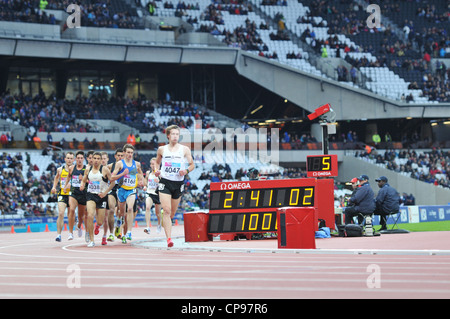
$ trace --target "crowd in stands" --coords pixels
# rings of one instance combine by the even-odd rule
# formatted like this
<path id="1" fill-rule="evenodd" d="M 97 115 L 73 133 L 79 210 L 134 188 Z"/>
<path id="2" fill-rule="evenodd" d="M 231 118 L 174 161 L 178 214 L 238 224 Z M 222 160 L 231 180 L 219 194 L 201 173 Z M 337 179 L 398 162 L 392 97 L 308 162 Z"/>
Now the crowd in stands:
<path id="1" fill-rule="evenodd" d="M 293 134 L 286 131 L 281 135 L 280 140 L 281 143 L 289 143 L 292 149 L 296 150 L 301 149 L 305 149 L 306 145 L 310 143 L 318 143 L 317 139 L 309 133 L 304 133 L 296 134 L 298 133 Z M 349 148 L 356 149 L 363 149 L 365 145 L 363 142 L 361 142 L 356 132 L 351 130 L 346 133 L 348 134 L 343 133 L 333 134 L 329 136 L 329 143 L 341 143 L 346 144 Z"/>
<path id="2" fill-rule="evenodd" d="M 443 102 L 450 102 L 450 69 L 445 71 L 445 64 L 441 63 L 437 63 L 437 72 L 433 73 L 428 73 L 424 75 L 423 81 L 423 85 L 422 89 L 425 96 L 427 96 L 432 100 Z"/>
<path id="3" fill-rule="evenodd" d="M 20 1 L 8 0 L 0 1 L 0 21 L 20 22 L 31 23 L 51 24 L 55 25 L 57 21 L 56 20 L 53 14 L 48 15 L 45 11 L 41 10 L 40 4 L 39 0 Z"/>
<path id="4" fill-rule="evenodd" d="M 167 125 L 175 124 L 183 128 L 191 128 L 194 123 L 192 119 L 182 119 L 188 117 L 192 117 L 196 120 L 202 120 L 203 129 L 213 126 L 208 112 L 199 105 L 182 101 L 165 101 L 148 100 L 144 98 L 131 99 L 131 98 L 93 96 L 89 97 L 78 97 L 73 100 L 57 100 L 53 94 L 48 97 L 42 92 L 33 97 L 24 94 L 12 95 L 7 92 L 0 95 L 0 119 L 10 120 L 25 127 L 29 130 L 26 140 L 31 140 L 36 132 L 98 132 L 97 128 L 93 127 L 88 124 L 81 124 L 75 120 L 84 119 L 112 119 L 134 127 L 138 122 L 143 133 L 149 133 L 162 132 Z M 157 123 L 152 113 L 156 111 L 163 117 L 167 117 L 165 121 Z M 116 118 L 112 118 L 108 110 L 113 109 L 120 114 Z"/>
<path id="5" fill-rule="evenodd" d="M 280 5 L 287 6 L 287 2 L 286 1 L 276 0 L 262 0 L 261 3 L 261 5 L 272 5 L 276 6 Z"/>
<path id="6" fill-rule="evenodd" d="M 232 31 L 224 30 L 221 34 L 225 36 L 223 40 L 228 46 L 239 47 L 244 50 L 264 51 L 268 50 L 267 46 L 262 40 L 260 36 L 257 31 L 257 27 L 256 23 L 251 21 L 247 19 L 244 27 L 238 27 Z"/>
<path id="7" fill-rule="evenodd" d="M 387 43 L 384 49 L 388 52 L 392 54 L 404 51 L 413 50 L 413 44 L 416 42 L 421 52 L 427 52 L 431 54 L 435 57 L 444 57 L 450 54 L 450 50 L 449 35 L 446 29 L 446 25 L 449 21 L 450 11 L 450 7 L 445 11 L 439 12 L 434 4 L 425 4 L 417 9 L 416 16 L 401 21 L 397 21 L 402 10 L 399 1 L 387 0 L 382 2 L 378 1 L 372 1 L 371 4 L 379 4 L 381 13 L 395 20 L 404 33 L 404 37 L 405 42 Z M 363 7 L 353 0 L 336 0 L 332 1 L 315 0 L 311 1 L 304 1 L 309 5 L 311 17 L 317 16 L 328 17 L 329 34 L 335 34 L 354 35 L 363 32 L 383 32 L 386 36 L 390 36 L 392 32 L 391 26 L 386 26 L 381 23 L 381 27 L 376 29 L 369 29 L 366 22 L 367 16 Z M 425 21 L 430 24 L 419 30 L 415 27 L 414 20 L 417 22 Z M 337 8 L 338 4 L 345 4 L 345 12 L 341 9 Z"/>
<path id="8" fill-rule="evenodd" d="M 95 130 L 88 125 L 83 125 L 75 122 L 81 117 L 74 110 L 68 111 L 64 104 L 60 102 L 51 94 L 47 99 L 42 91 L 34 97 L 25 94 L 11 95 L 7 91 L 0 96 L 0 119 L 8 119 L 16 123 L 29 129 L 29 137 L 32 138 L 36 132 L 95 132 Z M 80 105 L 80 112 L 82 112 L 82 105 Z"/>
<path id="9" fill-rule="evenodd" d="M 30 163 L 30 157 L 27 152 L 24 156 L 20 153 L 14 154 L 3 152 L 0 156 L 0 162 L 1 172 L 0 179 L 0 211 L 2 215 L 9 214 L 15 214 L 18 209 L 24 210 L 25 216 L 54 216 L 55 210 L 50 206 L 45 204 L 45 202 L 57 202 L 56 195 L 49 196 L 46 201 L 43 196 L 49 194 L 53 184 L 53 178 L 56 173 L 56 166 L 61 164 L 55 157 L 55 164 L 43 171 L 40 177 L 36 178 L 32 171 L 39 171 L 44 169 Z M 25 161 L 29 168 L 24 177 L 22 169 Z"/>
<path id="10" fill-rule="evenodd" d="M 308 20 L 315 21 L 311 18 L 319 16 L 326 18 L 328 25 L 330 37 L 326 39 L 316 39 L 313 31 L 307 30 L 302 36 L 304 40 L 307 36 L 315 39 L 311 44 L 319 55 L 323 47 L 328 44 L 331 48 L 344 49 L 344 53 L 353 52 L 367 52 L 377 57 L 376 61 L 370 61 L 365 58 L 355 59 L 347 55 L 343 58 L 356 68 L 385 66 L 390 67 L 401 67 L 409 71 L 416 70 L 424 74 L 422 82 L 415 84 L 423 91 L 423 95 L 433 101 L 450 102 L 450 74 L 443 63 L 437 62 L 435 72 L 430 63 L 431 58 L 446 58 L 450 56 L 450 37 L 448 31 L 450 12 L 449 8 L 445 11 L 437 10 L 435 4 L 425 4 L 417 9 L 416 16 L 400 21 L 401 4 L 397 1 L 383 1 L 380 5 L 382 14 L 386 15 L 395 21 L 404 33 L 403 39 L 396 36 L 390 25 L 386 26 L 382 23 L 380 28 L 369 29 L 366 22 L 367 16 L 361 5 L 351 0 L 327 1 L 313 0 L 304 2 L 309 5 L 310 11 L 309 16 L 300 18 L 299 24 Z M 380 33 L 385 35 L 376 46 L 361 43 L 355 48 L 337 40 L 336 34 L 342 34 L 351 37 L 362 33 Z M 420 27 L 416 27 L 414 21 L 418 23 L 425 21 L 429 24 Z M 337 57 L 340 57 L 340 50 L 336 50 Z M 345 10 L 337 5 L 344 4 Z M 349 79 L 340 77 L 344 82 Z"/>
<path id="11" fill-rule="evenodd" d="M 404 17 L 402 11 L 406 2 L 399 3 L 392 0 L 380 2 L 381 12 L 395 21 L 405 34 L 401 37 L 397 37 L 390 26 L 382 23 L 380 28 L 369 29 L 366 25 L 367 14 L 362 5 L 352 0 L 335 0 L 331 1 L 315 0 L 304 0 L 303 3 L 309 7 L 309 14 L 298 18 L 298 23 L 311 23 L 313 27 L 328 26 L 330 38 L 326 39 L 315 38 L 314 29 L 306 30 L 301 39 L 309 38 L 314 39 L 309 43 L 320 56 L 327 57 L 326 46 L 336 49 L 336 57 L 341 57 L 341 48 L 345 52 L 368 52 L 376 56 L 377 60 L 372 62 L 362 59 L 352 59 L 347 55 L 343 57 L 356 68 L 367 66 L 376 66 L 400 67 L 409 70 L 413 69 L 424 73 L 422 81 L 416 83 L 418 88 L 423 91 L 423 95 L 433 101 L 450 102 L 449 71 L 435 72 L 428 63 L 430 58 L 442 58 L 450 56 L 450 35 L 448 34 L 449 12 L 448 8 L 442 11 L 441 5 L 426 3 L 417 7 L 413 16 L 403 21 L 398 21 Z M 200 20 L 213 21 L 213 25 L 200 25 L 196 31 L 205 32 L 225 36 L 223 40 L 227 45 L 253 51 L 259 51 L 261 56 L 278 60 L 278 55 L 274 52 L 270 52 L 257 33 L 257 28 L 249 21 L 246 26 L 220 32 L 216 26 L 224 24 L 222 12 L 226 11 L 234 15 L 246 15 L 253 10 L 252 4 L 242 0 L 215 0 L 200 15 Z M 4 0 L 0 3 L 0 20 L 57 24 L 53 15 L 48 16 L 43 9 L 65 10 L 71 1 L 41 0 L 20 1 Z M 78 0 L 82 13 L 82 25 L 89 26 L 117 28 L 140 28 L 139 18 L 131 16 L 129 12 L 112 12 L 112 0 Z M 351 37 L 362 33 L 381 33 L 385 35 L 381 43 L 375 46 L 360 44 L 355 48 L 339 40 L 336 35 L 339 34 Z M 201 9 L 198 4 L 185 3 L 181 1 L 148 1 L 153 8 L 159 7 L 176 8 L 178 12 Z M 279 25 L 276 33 L 271 34 L 271 40 L 290 40 L 284 29 L 284 19 L 278 13 L 273 20 Z M 287 6 L 288 1 L 272 0 L 263 0 L 260 5 Z M 356 82 L 356 76 L 351 76 L 340 72 L 338 80 Z M 320 16 L 323 20 L 312 19 Z M 291 58 L 300 58 L 294 54 Z M 343 66 L 339 71 L 345 71 Z M 418 53 L 421 57 L 417 58 Z"/>
<path id="12" fill-rule="evenodd" d="M 53 14 L 47 14 L 45 10 L 61 10 L 66 11 L 67 7 L 74 2 L 66 0 L 61 1 L 51 0 L 30 0 L 26 1 L 8 0 L 4 0 L 0 2 L 0 21 L 8 21 L 34 23 L 51 24 L 55 25 L 59 23 Z M 81 25 L 95 27 L 122 28 L 135 29 L 140 28 L 128 11 L 118 12 L 114 12 L 110 9 L 113 7 L 110 0 L 77 0 L 76 3 L 80 6 L 81 12 Z"/>
<path id="13" fill-rule="evenodd" d="M 146 141 L 141 141 L 144 148 L 154 149 L 158 143 L 157 132 L 164 133 L 164 129 L 169 125 L 174 124 L 192 131 L 196 120 L 201 120 L 202 129 L 215 128 L 214 119 L 205 107 L 186 101 L 158 100 L 149 100 L 142 96 L 136 99 L 116 97 L 102 97 L 98 96 L 84 97 L 78 97 L 74 100 L 58 100 L 52 95 L 47 98 L 42 92 L 34 97 L 22 94 L 16 95 L 5 93 L 0 96 L 0 119 L 5 119 L 21 125 L 27 129 L 25 140 L 30 148 L 34 148 L 34 142 L 38 132 L 45 132 L 47 136 L 41 139 L 50 143 L 54 142 L 52 132 L 85 132 L 92 133 L 99 132 L 99 127 L 91 126 L 88 121 L 84 123 L 79 119 L 112 119 L 139 130 L 139 133 L 154 133 L 153 139 Z M 290 144 L 290 149 L 307 149 L 310 144 L 320 142 L 307 131 L 302 132 L 292 131 L 288 128 L 281 128 L 280 135 L 280 142 Z M 364 149 L 365 144 L 361 142 L 355 130 L 329 135 L 329 143 L 337 143 L 336 147 L 343 149 Z M 417 134 L 408 135 L 404 134 L 396 138 L 395 142 L 402 142 L 403 147 L 422 148 L 430 147 L 432 140 L 420 140 Z M 78 148 L 78 143 L 83 143 L 85 149 L 95 148 L 97 141 L 88 139 L 78 141 L 76 138 L 61 140 L 58 146 L 67 149 L 71 141 L 74 149 Z M 13 139 L 10 133 L 1 134 L 1 142 L 4 147 L 10 147 Z M 383 147 L 391 147 L 384 142 L 394 142 L 393 138 L 386 139 L 382 137 Z M 108 113 L 113 109 L 114 113 Z M 224 127 L 221 133 L 225 133 Z M 243 127 L 244 131 L 248 125 Z"/>
<path id="14" fill-rule="evenodd" d="M 120 28 L 129 29 L 136 29 L 140 28 L 131 14 L 127 11 L 114 11 L 111 0 L 95 0 L 91 1 L 87 0 L 78 0 L 76 3 L 80 5 L 81 11 L 81 25 L 85 26 L 94 27 Z M 62 10 L 66 10 L 67 6 L 72 2 L 65 0 L 57 3 L 60 3 L 54 6 L 50 5 L 51 8 Z"/>
<path id="15" fill-rule="evenodd" d="M 447 188 L 450 188 L 450 151 L 444 151 L 439 148 L 434 148 L 430 151 L 419 152 L 412 149 L 398 150 L 386 150 L 383 154 L 379 154 L 375 151 L 370 153 L 364 152 L 359 153 L 357 152 L 355 156 L 374 160 L 376 164 L 382 164 L 388 169 L 398 173 L 402 173 L 412 178 L 428 183 Z"/>
<path id="16" fill-rule="evenodd" d="M 236 1 L 218 0 L 220 1 L 215 1 L 213 2 L 217 5 L 217 9 L 221 11 L 228 11 L 230 15 L 248 15 L 249 12 L 253 12 L 253 9 L 252 4 L 242 0 Z"/>

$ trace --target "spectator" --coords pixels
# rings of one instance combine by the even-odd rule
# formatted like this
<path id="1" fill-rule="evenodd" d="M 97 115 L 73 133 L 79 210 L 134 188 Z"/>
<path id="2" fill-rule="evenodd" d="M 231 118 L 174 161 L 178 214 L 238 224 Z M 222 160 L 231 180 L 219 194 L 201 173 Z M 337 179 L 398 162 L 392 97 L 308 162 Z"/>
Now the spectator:
<path id="1" fill-rule="evenodd" d="M 324 46 L 322 46 L 321 51 L 321 56 L 322 58 L 326 58 L 328 57 L 328 53 L 326 47 Z"/>
<path id="2" fill-rule="evenodd" d="M 375 146 L 378 146 L 381 141 L 381 138 L 379 134 L 377 133 L 379 132 L 375 132 L 372 137 L 373 142 Z"/>
<path id="3" fill-rule="evenodd" d="M 40 0 L 40 6 L 39 4 L 40 10 L 45 10 L 48 4 L 48 1 L 44 0 Z"/>
<path id="4" fill-rule="evenodd" d="M 53 138 L 50 132 L 48 132 L 47 137 L 47 141 L 50 146 L 53 142 Z"/>
<path id="5" fill-rule="evenodd" d="M 3 132 L 0 138 L 0 143 L 1 143 L 3 148 L 6 148 L 8 143 L 8 138 L 6 134 L 4 133 Z"/>
<path id="6" fill-rule="evenodd" d="M 399 207 L 400 199 L 397 191 L 392 187 L 388 184 L 388 180 L 385 176 L 381 176 L 375 180 L 377 182 L 380 189 L 375 200 L 376 206 L 375 214 L 380 216 L 380 224 L 381 226 L 380 230 L 386 230 L 386 220 L 388 215 L 399 212 Z"/>
<path id="7" fill-rule="evenodd" d="M 133 145 L 134 147 L 136 143 L 136 139 L 133 133 L 131 131 L 129 135 L 127 138 L 127 143 Z"/>
<path id="8" fill-rule="evenodd" d="M 359 183 L 359 187 L 357 190 L 349 200 L 348 203 L 350 206 L 346 208 L 344 212 L 345 216 L 345 223 L 348 224 L 352 223 L 354 217 L 356 216 L 359 224 L 362 224 L 364 215 L 372 214 L 374 212 L 375 208 L 374 193 L 369 183 L 369 177 L 366 175 L 362 175 L 358 177 Z"/>

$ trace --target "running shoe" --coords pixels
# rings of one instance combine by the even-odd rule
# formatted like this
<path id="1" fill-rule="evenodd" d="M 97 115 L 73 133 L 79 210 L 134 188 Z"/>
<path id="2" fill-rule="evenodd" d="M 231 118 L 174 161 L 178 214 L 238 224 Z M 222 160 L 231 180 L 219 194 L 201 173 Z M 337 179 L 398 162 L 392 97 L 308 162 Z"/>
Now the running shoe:
<path id="1" fill-rule="evenodd" d="M 98 235 L 100 230 L 101 225 L 97 224 L 96 224 L 94 232 L 95 235 Z"/>
<path id="2" fill-rule="evenodd" d="M 90 241 L 87 246 L 87 247 L 91 248 L 95 246 L 95 243 L 92 241 Z"/>
<path id="3" fill-rule="evenodd" d="M 157 233 L 161 233 L 162 229 L 162 226 L 159 224 L 157 227 Z"/>
<path id="4" fill-rule="evenodd" d="M 55 239 L 55 241 L 60 242 L 61 242 L 61 236 L 62 235 L 58 234 Z"/>
<path id="5" fill-rule="evenodd" d="M 172 240 L 170 239 L 172 238 L 168 238 L 167 241 L 168 248 L 169 247 L 173 247 L 174 244 Z"/>
<path id="6" fill-rule="evenodd" d="M 107 239 L 107 241 L 113 242 L 114 240 L 114 235 L 110 234 Z"/>
<path id="7" fill-rule="evenodd" d="M 120 235 L 120 226 L 116 226 L 115 229 L 114 234 L 117 238 L 121 238 L 119 237 Z"/>
<path id="8" fill-rule="evenodd" d="M 90 237 L 89 232 L 86 231 L 85 234 L 85 242 L 88 243 L 90 242 Z"/>
<path id="9" fill-rule="evenodd" d="M 78 237 L 81 237 L 82 235 L 82 231 L 81 227 L 78 227 L 78 224 L 76 229 L 77 231 Z"/>
<path id="10" fill-rule="evenodd" d="M 122 244 L 126 244 L 127 242 L 126 238 L 124 235 L 122 238 Z"/>
<path id="11" fill-rule="evenodd" d="M 128 233 L 127 231 L 126 238 L 126 239 L 131 240 L 132 240 L 132 235 L 130 230 Z"/>
<path id="12" fill-rule="evenodd" d="M 150 228 L 148 227 L 144 229 L 144 232 L 148 234 L 150 234 Z"/>
<path id="13" fill-rule="evenodd" d="M 106 237 L 102 237 L 102 241 L 101 244 L 103 245 L 107 245 L 107 241 Z"/>
<path id="14" fill-rule="evenodd" d="M 68 240 L 73 240 L 74 238 L 72 233 L 69 233 L 68 238 Z"/>

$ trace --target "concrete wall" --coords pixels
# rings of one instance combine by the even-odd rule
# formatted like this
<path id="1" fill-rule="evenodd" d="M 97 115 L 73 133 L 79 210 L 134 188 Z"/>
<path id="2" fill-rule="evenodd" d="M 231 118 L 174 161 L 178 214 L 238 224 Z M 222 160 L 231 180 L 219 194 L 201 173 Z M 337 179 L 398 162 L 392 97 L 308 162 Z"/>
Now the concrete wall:
<path id="1" fill-rule="evenodd" d="M 172 31 L 142 30 L 120 29 L 90 27 L 83 27 L 79 28 L 67 29 L 61 34 L 61 38 L 66 39 L 78 40 L 105 43 L 105 42 L 120 43 L 158 44 L 161 45 L 163 44 L 170 45 L 174 44 L 175 40 L 174 32 Z"/>
<path id="2" fill-rule="evenodd" d="M 33 23 L 21 23 L 5 21 L 0 21 L 0 36 L 3 36 L 19 38 L 23 37 L 41 39 L 60 39 L 60 26 L 58 25 L 43 24 Z"/>

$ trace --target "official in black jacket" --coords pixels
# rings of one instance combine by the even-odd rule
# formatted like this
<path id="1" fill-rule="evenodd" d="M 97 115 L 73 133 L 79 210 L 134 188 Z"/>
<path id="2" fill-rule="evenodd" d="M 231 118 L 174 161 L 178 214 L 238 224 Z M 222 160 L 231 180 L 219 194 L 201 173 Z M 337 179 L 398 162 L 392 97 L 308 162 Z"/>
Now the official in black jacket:
<path id="1" fill-rule="evenodd" d="M 395 213 L 399 211 L 399 205 L 400 199 L 397 190 L 396 190 L 388 184 L 388 180 L 384 175 L 375 180 L 377 182 L 380 189 L 375 200 L 376 206 L 375 214 L 380 216 L 380 225 L 382 226 L 380 230 L 386 230 L 386 217 L 390 214 Z"/>
<path id="2" fill-rule="evenodd" d="M 353 217 L 356 216 L 358 217 L 358 223 L 361 224 L 363 223 L 363 215 L 369 215 L 373 213 L 375 209 L 374 193 L 369 183 L 369 177 L 366 175 L 362 175 L 358 178 L 359 182 L 359 186 L 352 196 L 348 202 L 349 206 L 345 210 L 345 223 L 348 224 L 352 223 Z"/>

